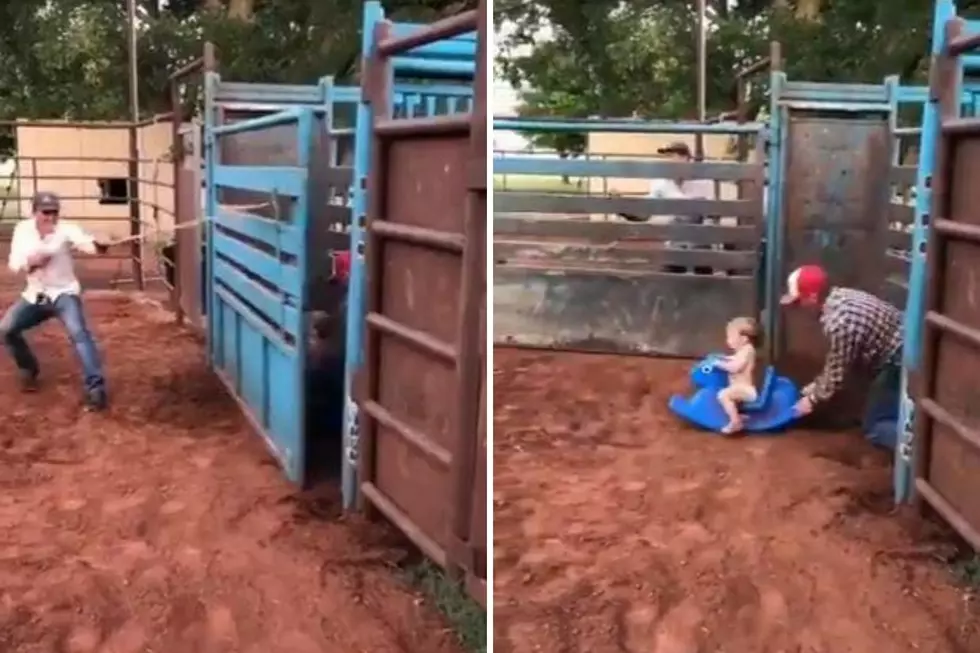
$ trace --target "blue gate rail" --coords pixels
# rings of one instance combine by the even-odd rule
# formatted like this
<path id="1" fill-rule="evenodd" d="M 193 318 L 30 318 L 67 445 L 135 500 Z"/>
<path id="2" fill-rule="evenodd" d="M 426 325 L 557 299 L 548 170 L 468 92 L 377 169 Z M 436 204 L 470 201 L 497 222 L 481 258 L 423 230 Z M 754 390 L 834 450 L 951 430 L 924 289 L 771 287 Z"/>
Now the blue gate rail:
<path id="1" fill-rule="evenodd" d="M 305 456 L 304 422 L 305 368 L 307 341 L 303 308 L 306 304 L 305 270 L 307 265 L 308 207 L 307 185 L 314 121 L 312 109 L 294 109 L 221 127 L 207 124 L 205 137 L 208 232 L 208 349 L 211 363 L 254 427 L 260 432 L 292 481 L 302 482 Z M 237 166 L 222 165 L 218 159 L 220 138 L 232 134 L 253 131 L 296 122 L 298 165 L 287 167 Z M 289 212 L 275 220 L 222 208 L 218 203 L 219 190 L 225 187 L 268 194 L 274 205 L 276 197 L 293 197 Z"/>

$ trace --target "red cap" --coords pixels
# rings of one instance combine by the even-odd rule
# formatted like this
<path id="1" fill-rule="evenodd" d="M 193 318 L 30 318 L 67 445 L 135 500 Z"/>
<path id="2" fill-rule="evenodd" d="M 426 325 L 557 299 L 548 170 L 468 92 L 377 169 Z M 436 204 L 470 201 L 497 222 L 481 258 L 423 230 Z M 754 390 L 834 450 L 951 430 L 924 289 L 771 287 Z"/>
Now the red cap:
<path id="1" fill-rule="evenodd" d="M 787 279 L 786 293 L 781 300 L 781 304 L 786 305 L 795 303 L 801 300 L 808 302 L 817 301 L 826 290 L 828 286 L 828 275 L 822 267 L 815 265 L 804 265 L 791 272 Z"/>

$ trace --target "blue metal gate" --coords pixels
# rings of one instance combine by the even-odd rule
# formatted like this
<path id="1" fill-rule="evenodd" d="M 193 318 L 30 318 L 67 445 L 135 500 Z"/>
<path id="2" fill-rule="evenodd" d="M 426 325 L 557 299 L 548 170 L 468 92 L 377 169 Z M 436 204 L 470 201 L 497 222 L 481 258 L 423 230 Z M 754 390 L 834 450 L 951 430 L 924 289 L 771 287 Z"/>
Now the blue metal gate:
<path id="1" fill-rule="evenodd" d="M 308 173 L 313 145 L 314 111 L 309 108 L 297 108 L 227 125 L 214 126 L 211 114 L 207 116 L 205 141 L 208 235 L 207 330 L 209 358 L 213 367 L 293 482 L 301 482 L 305 466 L 304 415 L 304 379 L 307 339 L 303 308 L 307 305 L 305 277 L 309 228 Z M 222 139 L 231 135 L 295 124 L 297 160 L 287 166 L 224 165 L 220 158 Z M 244 191 L 264 200 L 246 205 L 228 205 L 221 202 L 222 190 Z"/>

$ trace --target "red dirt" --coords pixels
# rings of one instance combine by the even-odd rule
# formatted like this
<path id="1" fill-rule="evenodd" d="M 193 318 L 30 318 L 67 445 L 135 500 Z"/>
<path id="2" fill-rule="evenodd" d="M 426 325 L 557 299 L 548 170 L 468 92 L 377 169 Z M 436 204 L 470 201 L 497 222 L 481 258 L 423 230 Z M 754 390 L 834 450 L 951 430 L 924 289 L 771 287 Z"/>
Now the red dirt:
<path id="1" fill-rule="evenodd" d="M 941 564 L 914 554 L 916 541 L 906 521 L 891 514 L 890 456 L 872 449 L 858 434 L 797 431 L 786 437 L 728 440 L 698 433 L 678 423 L 665 407 L 670 393 L 686 391 L 688 363 L 632 358 L 494 350 L 494 637 L 496 653 L 876 653 L 963 653 L 980 651 L 980 611 Z"/>
<path id="2" fill-rule="evenodd" d="M 88 317 L 105 355 L 113 405 L 106 415 L 81 412 L 77 364 L 58 323 L 48 323 L 30 337 L 42 364 L 42 390 L 26 397 L 15 391 L 13 367 L 5 355 L 0 367 L 0 651 L 4 653 L 357 653 L 460 653 L 454 639 L 433 609 L 405 587 L 393 568 L 400 552 L 386 529 L 339 516 L 337 496 L 298 496 L 286 482 L 225 393 L 205 368 L 201 343 L 173 326 L 171 314 L 131 298 L 104 293 L 87 297 Z"/>

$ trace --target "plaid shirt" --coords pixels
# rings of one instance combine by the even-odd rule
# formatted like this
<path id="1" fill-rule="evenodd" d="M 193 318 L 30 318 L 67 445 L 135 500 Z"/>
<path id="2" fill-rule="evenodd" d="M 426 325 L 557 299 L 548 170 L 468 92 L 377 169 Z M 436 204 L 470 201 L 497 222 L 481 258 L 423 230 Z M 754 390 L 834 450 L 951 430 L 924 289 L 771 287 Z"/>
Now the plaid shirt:
<path id="1" fill-rule="evenodd" d="M 822 371 L 805 392 L 815 403 L 827 400 L 835 394 L 843 385 L 847 371 L 856 366 L 863 366 L 873 372 L 877 372 L 887 365 L 897 363 L 903 344 L 902 312 L 887 302 L 861 290 L 843 288 L 832 288 L 822 309 L 820 323 L 830 343 L 829 351 Z"/>

